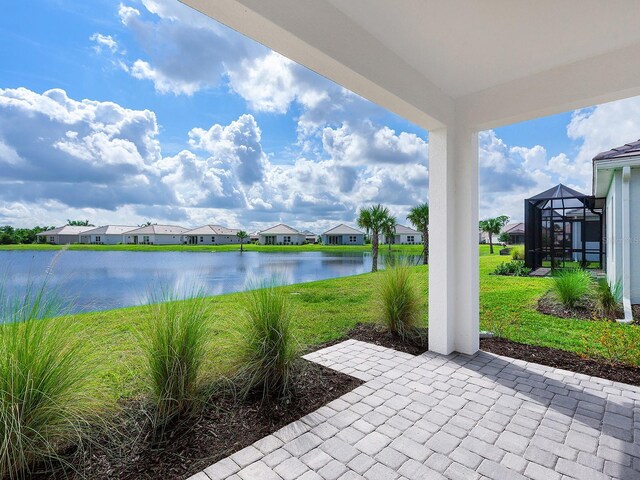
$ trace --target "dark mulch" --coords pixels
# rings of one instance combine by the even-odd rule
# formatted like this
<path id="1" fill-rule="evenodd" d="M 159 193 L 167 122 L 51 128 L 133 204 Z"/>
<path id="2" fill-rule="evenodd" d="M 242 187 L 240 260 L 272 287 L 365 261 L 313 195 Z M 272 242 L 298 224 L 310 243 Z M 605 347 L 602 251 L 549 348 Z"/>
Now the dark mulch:
<path id="1" fill-rule="evenodd" d="M 640 324 L 640 304 L 635 304 L 637 305 L 632 305 L 632 311 L 634 320 L 636 324 Z"/>
<path id="2" fill-rule="evenodd" d="M 480 344 L 482 350 L 509 357 L 584 374 L 603 378 L 619 382 L 640 386 L 640 368 L 619 364 L 610 364 L 596 359 L 586 358 L 572 352 L 546 347 L 528 345 L 504 339 L 481 339 Z"/>
<path id="3" fill-rule="evenodd" d="M 534 346 L 520 343 L 505 339 L 480 339 L 480 349 L 500 355 L 585 374 L 634 385 L 640 385 L 640 367 L 634 367 L 621 364 L 611 364 L 601 360 L 583 357 L 575 353 L 548 347 Z M 416 355 L 423 353 L 428 350 L 427 339 L 427 328 L 423 332 L 425 341 L 421 346 L 411 345 L 403 345 L 402 340 L 391 335 L 375 324 L 359 324 L 340 341 L 346 338 L 364 341 Z"/>
<path id="4" fill-rule="evenodd" d="M 414 355 L 418 355 L 428 350 L 428 330 L 425 328 L 418 329 L 414 335 L 410 339 L 406 341 L 395 335 L 393 335 L 381 326 L 373 323 L 359 323 L 343 337 L 337 340 L 318 345 L 313 346 L 313 350 L 318 350 L 341 342 L 347 339 L 351 339 L 370 343 Z"/>
<path id="5" fill-rule="evenodd" d="M 352 390 L 363 383 L 362 381 L 310 362 L 303 361 L 305 365 L 295 379 L 292 401 L 277 405 L 261 405 L 259 399 L 253 402 L 238 404 L 229 396 L 220 395 L 211 399 L 200 417 L 192 422 L 188 431 L 182 432 L 161 448 L 155 447 L 145 438 L 140 438 L 140 432 L 145 430 L 143 419 L 137 414 L 138 419 L 131 420 L 140 409 L 140 405 L 130 404 L 117 420 L 120 429 L 119 435 L 109 435 L 102 439 L 81 462 L 75 461 L 76 467 L 83 474 L 72 474 L 60 471 L 56 476 L 43 476 L 35 478 L 77 479 L 81 478 L 130 480 L 137 479 L 157 479 L 170 480 L 187 478 L 223 458 L 251 444 Z"/>
<path id="6" fill-rule="evenodd" d="M 558 301 L 551 292 L 548 292 L 538 300 L 537 310 L 541 313 L 562 318 L 568 318 L 590 320 L 602 320 L 603 316 L 598 313 L 595 301 L 589 298 L 584 299 L 573 308 L 567 307 Z M 625 315 L 623 311 L 619 311 L 617 314 L 610 317 L 604 317 L 609 320 L 614 320 L 617 318 L 621 318 Z"/>

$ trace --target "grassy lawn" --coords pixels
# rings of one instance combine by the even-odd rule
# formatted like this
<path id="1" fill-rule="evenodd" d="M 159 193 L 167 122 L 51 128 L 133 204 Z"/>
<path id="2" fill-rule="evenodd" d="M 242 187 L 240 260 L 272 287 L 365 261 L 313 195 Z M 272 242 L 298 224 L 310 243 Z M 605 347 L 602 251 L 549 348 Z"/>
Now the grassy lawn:
<path id="1" fill-rule="evenodd" d="M 505 277 L 489 275 L 497 264 L 511 258 L 488 254 L 488 246 L 481 246 L 480 267 L 481 297 L 481 329 L 493 329 L 497 321 L 516 318 L 518 323 L 506 329 L 506 337 L 519 342 L 557 348 L 582 353 L 584 346 L 583 336 L 594 340 L 609 329 L 629 329 L 637 327 L 619 325 L 615 323 L 560 319 L 538 313 L 535 309 L 536 300 L 550 288 L 550 278 Z M 339 338 L 359 322 L 372 322 L 377 321 L 375 291 L 379 274 L 367 274 L 295 285 L 285 287 L 296 310 L 296 331 L 301 345 L 317 344 Z M 146 313 L 142 306 L 78 315 L 72 319 L 76 324 L 78 334 L 82 336 L 98 356 L 102 372 L 100 381 L 108 388 L 113 397 L 136 395 L 140 390 L 139 374 L 142 360 L 137 345 L 135 333 Z M 237 338 L 234 330 L 241 316 L 244 293 L 235 293 L 208 298 L 211 320 L 209 327 L 211 343 L 208 370 L 214 375 L 228 372 L 232 369 Z M 427 323 L 428 266 L 417 266 L 416 270 L 421 288 L 424 292 L 424 318 Z"/>
<path id="2" fill-rule="evenodd" d="M 78 244 L 64 245 L 36 244 L 25 244 L 23 245 L 0 245 L 0 250 L 59 250 L 64 249 L 80 251 L 133 251 L 138 252 L 155 251 L 215 252 L 230 251 L 239 251 L 240 245 L 98 245 Z M 291 252 L 320 251 L 340 253 L 371 251 L 371 245 L 351 246 L 307 245 L 290 245 L 286 246 L 271 245 L 244 244 L 244 251 L 271 252 Z M 419 255 L 422 251 L 422 245 L 393 245 L 391 251 Z M 388 252 L 388 245 L 380 245 L 380 252 Z"/>

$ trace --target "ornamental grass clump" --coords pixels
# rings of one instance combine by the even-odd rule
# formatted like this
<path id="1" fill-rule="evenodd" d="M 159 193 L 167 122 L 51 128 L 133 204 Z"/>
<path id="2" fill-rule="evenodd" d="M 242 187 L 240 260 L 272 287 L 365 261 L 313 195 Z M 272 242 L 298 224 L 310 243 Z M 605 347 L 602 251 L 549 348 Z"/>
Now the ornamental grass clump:
<path id="1" fill-rule="evenodd" d="M 243 398 L 258 394 L 264 400 L 269 398 L 280 399 L 290 396 L 295 363 L 300 352 L 293 331 L 292 321 L 293 311 L 285 291 L 273 283 L 266 283 L 246 294 L 244 318 L 240 326 L 240 339 L 238 359 L 238 377 L 240 385 L 240 392 Z"/>
<path id="2" fill-rule="evenodd" d="M 521 261 L 525 260 L 525 256 L 524 247 L 523 245 L 516 245 L 512 247 L 510 252 L 512 260 L 517 261 L 515 260 Z"/>
<path id="3" fill-rule="evenodd" d="M 582 300 L 588 295 L 593 282 L 592 276 L 586 271 L 582 269 L 569 269 L 563 270 L 556 273 L 553 278 L 553 289 L 562 304 L 569 308 L 573 308 L 576 304 Z"/>
<path id="4" fill-rule="evenodd" d="M 89 349 L 74 330 L 72 318 L 59 318 L 65 311 L 65 302 L 43 282 L 39 284 L 29 281 L 23 292 L 9 294 L 0 280 L 0 478 L 9 479 L 25 478 L 35 471 L 51 471 L 65 461 L 58 453 L 72 445 L 81 448 L 91 426 L 96 424 L 100 403 L 100 396 L 95 386 L 96 365 Z"/>
<path id="5" fill-rule="evenodd" d="M 418 330 L 421 314 L 421 307 L 420 294 L 413 270 L 408 259 L 400 259 L 392 263 L 389 263 L 381 275 L 378 295 L 382 321 L 388 331 L 394 335 L 406 340 L 413 336 Z"/>
<path id="6" fill-rule="evenodd" d="M 595 294 L 598 313 L 605 318 L 614 318 L 618 312 L 620 303 L 622 300 L 622 286 L 621 282 L 617 282 L 612 285 L 608 283 L 607 279 L 601 278 L 597 284 Z"/>
<path id="7" fill-rule="evenodd" d="M 140 331 L 141 342 L 146 361 L 146 377 L 152 408 L 150 417 L 155 438 L 162 439 L 167 431 L 179 420 L 193 414 L 199 404 L 202 382 L 202 373 L 207 351 L 207 325 L 209 318 L 208 305 L 201 291 L 190 291 L 185 301 L 177 292 L 163 288 L 150 295 L 150 301 L 147 306 L 148 322 Z"/>

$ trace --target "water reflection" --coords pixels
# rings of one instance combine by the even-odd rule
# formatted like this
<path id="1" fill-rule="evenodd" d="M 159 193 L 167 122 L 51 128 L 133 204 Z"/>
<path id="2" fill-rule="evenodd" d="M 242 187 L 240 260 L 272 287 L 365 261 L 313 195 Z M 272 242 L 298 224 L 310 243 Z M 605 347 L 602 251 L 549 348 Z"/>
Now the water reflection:
<path id="1" fill-rule="evenodd" d="M 50 283 L 66 295 L 75 298 L 75 311 L 94 311 L 142 304 L 154 285 L 167 287 L 179 291 L 191 291 L 195 288 L 201 288 L 208 296 L 245 290 L 265 281 L 274 281 L 287 284 L 353 275 L 371 271 L 371 255 L 367 252 L 342 253 L 322 252 L 280 252 L 276 253 L 256 252 L 163 252 L 67 251 L 61 254 L 54 251 L 0 251 L 0 275 L 4 272 L 9 293 L 22 292 L 29 282 L 42 280 L 49 269 L 51 270 Z"/>

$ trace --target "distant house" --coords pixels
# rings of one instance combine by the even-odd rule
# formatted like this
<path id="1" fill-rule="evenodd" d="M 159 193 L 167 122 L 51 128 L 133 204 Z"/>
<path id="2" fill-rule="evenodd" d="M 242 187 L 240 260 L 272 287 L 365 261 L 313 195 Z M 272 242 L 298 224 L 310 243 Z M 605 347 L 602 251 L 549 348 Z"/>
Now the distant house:
<path id="1" fill-rule="evenodd" d="M 97 244 L 112 245 L 124 243 L 123 233 L 124 234 L 139 227 L 134 226 L 107 225 L 88 230 L 80 234 L 80 238 L 79 242 L 85 244 Z"/>
<path id="2" fill-rule="evenodd" d="M 309 230 L 305 230 L 301 232 L 301 233 L 305 235 L 305 241 L 310 244 L 316 244 L 318 240 L 318 236 L 314 233 Z"/>
<path id="3" fill-rule="evenodd" d="M 95 228 L 94 226 L 71 226 L 68 225 L 43 232 L 37 233 L 38 242 L 62 245 L 80 242 L 80 234 Z"/>
<path id="4" fill-rule="evenodd" d="M 219 225 L 207 225 L 191 230 L 185 231 L 183 235 L 184 239 L 184 243 L 189 244 L 217 245 L 234 244 L 239 244 L 240 240 L 237 233 L 241 230 L 224 227 Z"/>
<path id="5" fill-rule="evenodd" d="M 610 284 L 621 283 L 626 322 L 632 320 L 631 304 L 640 304 L 640 140 L 633 142 L 596 155 L 593 160 L 593 193 L 596 200 L 603 199 L 605 217 L 606 271 Z"/>
<path id="6" fill-rule="evenodd" d="M 180 226 L 164 225 L 148 225 L 132 230 L 124 234 L 124 242 L 127 244 L 143 244 L 160 245 L 183 244 L 183 235 L 188 229 Z"/>
<path id="7" fill-rule="evenodd" d="M 525 227 L 524 222 L 518 222 L 505 225 L 502 229 L 500 233 L 505 233 L 509 235 L 509 240 L 507 243 L 514 245 L 524 244 L 525 238 Z"/>
<path id="8" fill-rule="evenodd" d="M 300 245 L 304 244 L 306 237 L 303 233 L 289 226 L 283 224 L 279 224 L 263 231 L 259 232 L 259 243 L 262 245 Z"/>
<path id="9" fill-rule="evenodd" d="M 251 243 L 255 243 L 259 242 L 259 231 L 255 231 L 257 232 L 250 233 L 249 236 L 248 241 Z"/>
<path id="10" fill-rule="evenodd" d="M 403 225 L 397 224 L 395 227 L 395 233 L 392 238 L 388 238 L 384 235 L 380 235 L 381 242 L 386 244 L 390 243 L 395 244 L 405 245 L 422 244 L 423 242 L 422 233 L 409 227 Z"/>
<path id="11" fill-rule="evenodd" d="M 344 224 L 340 224 L 327 231 L 322 234 L 322 243 L 325 245 L 364 245 L 364 233 L 354 228 L 348 226 Z"/>

